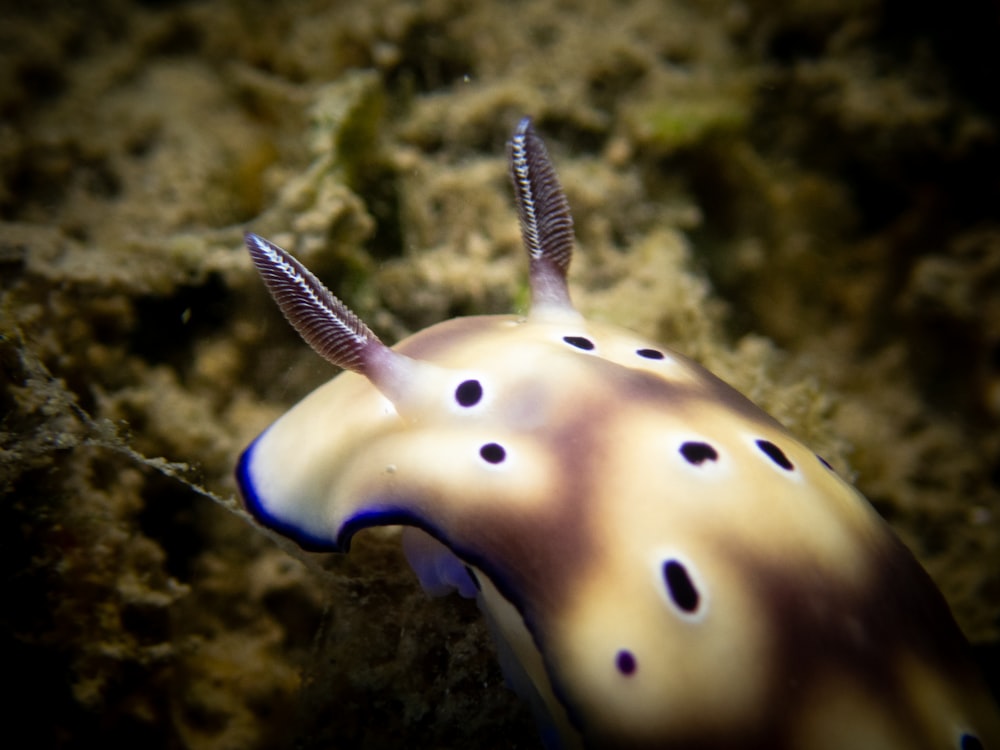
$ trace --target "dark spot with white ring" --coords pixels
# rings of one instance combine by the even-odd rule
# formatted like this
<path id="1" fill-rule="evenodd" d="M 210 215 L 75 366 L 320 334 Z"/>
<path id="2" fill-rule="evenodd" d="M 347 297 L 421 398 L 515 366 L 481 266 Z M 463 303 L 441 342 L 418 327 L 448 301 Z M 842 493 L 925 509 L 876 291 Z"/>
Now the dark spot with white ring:
<path id="1" fill-rule="evenodd" d="M 680 449 L 681 454 L 689 463 L 696 466 L 700 465 L 706 461 L 716 461 L 718 458 L 718 453 L 712 446 L 703 442 L 689 441 L 682 444 Z"/>
<path id="2" fill-rule="evenodd" d="M 576 336 L 564 336 L 563 340 L 567 343 L 582 350 L 589 351 L 594 349 L 595 347 L 594 343 L 590 340 L 584 337 Z"/>
<path id="3" fill-rule="evenodd" d="M 483 390 L 479 380 L 471 379 L 462 382 L 456 389 L 455 393 L 455 397 L 458 404 L 464 407 L 470 407 L 478 403 L 481 399 L 483 394 Z"/>
<path id="4" fill-rule="evenodd" d="M 667 560 L 663 566 L 663 573 L 667 588 L 672 600 L 678 608 L 685 612 L 691 613 L 697 609 L 700 597 L 684 565 L 676 560 Z"/>
<path id="5" fill-rule="evenodd" d="M 618 669 L 623 675 L 630 676 L 636 672 L 637 664 L 634 654 L 630 651 L 626 649 L 621 649 L 616 656 L 616 665 Z"/>
<path id="6" fill-rule="evenodd" d="M 506 456 L 506 451 L 502 446 L 496 443 L 487 443 L 481 447 L 480 454 L 483 459 L 489 463 L 493 464 L 497 464 L 503 461 Z"/>
<path id="7" fill-rule="evenodd" d="M 960 745 L 960 750 L 984 750 L 984 746 L 981 740 L 973 734 L 965 733 L 961 736 Z"/>
<path id="8" fill-rule="evenodd" d="M 766 440 L 761 439 L 756 441 L 757 446 L 777 465 L 781 468 L 787 471 L 795 469 L 792 463 L 781 449 L 773 443 Z"/>
<path id="9" fill-rule="evenodd" d="M 648 348 L 637 349 L 636 353 L 641 357 L 653 360 L 661 360 L 666 356 L 661 352 L 657 350 Z"/>

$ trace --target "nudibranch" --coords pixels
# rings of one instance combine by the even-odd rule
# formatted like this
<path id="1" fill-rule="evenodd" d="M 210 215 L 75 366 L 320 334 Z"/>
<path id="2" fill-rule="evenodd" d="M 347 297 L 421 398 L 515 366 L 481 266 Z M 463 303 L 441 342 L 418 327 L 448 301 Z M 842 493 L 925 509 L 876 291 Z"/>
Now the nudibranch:
<path id="1" fill-rule="evenodd" d="M 320 387 L 264 431 L 243 453 L 236 473 L 246 507 L 256 520 L 308 550 L 348 551 L 353 534 L 372 525 L 404 525 L 403 550 L 425 588 L 436 595 L 453 591 L 476 598 L 495 638 L 508 683 L 530 702 L 548 747 L 709 749 L 714 748 L 1000 750 L 1000 717 L 945 601 L 923 569 L 863 497 L 808 448 L 742 395 L 690 359 L 623 329 L 585 319 L 571 304 L 566 277 L 574 241 L 570 209 L 543 143 L 524 118 L 508 143 L 511 173 L 530 270 L 531 305 L 529 314 L 467 317 L 435 324 L 390 348 L 289 253 L 253 233 L 245 236 L 253 262 L 286 318 L 319 354 L 345 371 Z"/>

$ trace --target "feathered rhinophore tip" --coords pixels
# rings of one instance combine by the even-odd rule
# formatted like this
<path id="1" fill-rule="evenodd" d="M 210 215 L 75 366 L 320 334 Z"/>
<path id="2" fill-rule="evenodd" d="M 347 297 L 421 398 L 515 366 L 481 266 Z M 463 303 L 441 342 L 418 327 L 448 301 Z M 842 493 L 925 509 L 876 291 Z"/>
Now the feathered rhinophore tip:
<path id="1" fill-rule="evenodd" d="M 508 146 L 511 173 L 524 243 L 530 258 L 530 278 L 533 308 L 546 307 L 572 309 L 566 279 L 573 248 L 573 224 L 569 205 L 543 142 L 534 132 L 529 118 L 522 118 Z"/>
<path id="2" fill-rule="evenodd" d="M 257 270 L 285 317 L 308 344 L 325 359 L 340 367 L 367 375 L 370 355 L 366 355 L 372 345 L 384 348 L 377 336 L 345 305 L 328 290 L 313 274 L 286 251 L 257 235 L 249 232 L 245 234 L 245 243 Z"/>

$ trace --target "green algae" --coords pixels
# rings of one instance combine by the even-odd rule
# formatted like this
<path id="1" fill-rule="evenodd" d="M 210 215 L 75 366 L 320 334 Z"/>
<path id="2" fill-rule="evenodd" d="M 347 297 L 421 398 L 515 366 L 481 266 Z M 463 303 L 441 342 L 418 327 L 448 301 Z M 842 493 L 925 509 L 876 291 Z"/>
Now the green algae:
<path id="1" fill-rule="evenodd" d="M 669 153 L 701 144 L 707 139 L 716 139 L 745 132 L 752 115 L 754 85 L 746 76 L 741 77 L 733 76 L 728 80 L 710 75 L 697 80 L 687 75 L 662 75 L 660 80 L 652 83 L 636 97 L 624 104 L 622 115 L 623 123 L 638 146 L 650 154 Z"/>

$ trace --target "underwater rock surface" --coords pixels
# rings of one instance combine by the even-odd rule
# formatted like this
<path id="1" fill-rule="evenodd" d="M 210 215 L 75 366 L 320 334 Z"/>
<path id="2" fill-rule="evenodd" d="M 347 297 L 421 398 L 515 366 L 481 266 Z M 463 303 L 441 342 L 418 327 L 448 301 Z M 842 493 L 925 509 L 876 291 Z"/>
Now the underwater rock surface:
<path id="1" fill-rule="evenodd" d="M 579 247 L 571 273 L 575 301 L 588 315 L 628 327 L 692 355 L 748 395 L 858 483 L 934 576 L 996 685 L 1000 640 L 1000 101 L 989 75 L 1000 63 L 986 39 L 1000 31 L 988 5 L 952 19 L 919 4 L 654 2 L 507 5 L 436 2 L 302 3 L 291 9 L 263 3 L 93 3 L 83 10 L 48 1 L 5 14 L 0 61 L 0 477 L 6 606 L 0 618 L 11 717 L 28 722 L 37 747 L 278 748 L 538 747 L 532 718 L 503 684 L 484 628 L 469 601 L 426 599 L 404 563 L 393 533 L 362 533 L 349 558 L 286 553 L 238 514 L 231 469 L 241 448 L 289 405 L 333 374 L 276 315 L 241 246 L 247 226 L 290 248 L 388 341 L 454 315 L 505 312 L 525 303 L 523 258 L 502 148 L 514 122 L 529 113 L 547 138 L 574 212 Z M 41 704 L 46 722 L 29 720 Z"/>

